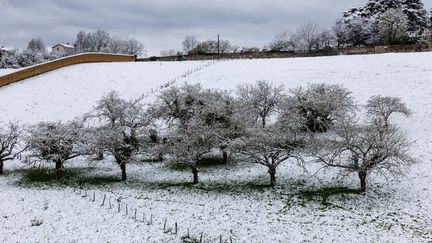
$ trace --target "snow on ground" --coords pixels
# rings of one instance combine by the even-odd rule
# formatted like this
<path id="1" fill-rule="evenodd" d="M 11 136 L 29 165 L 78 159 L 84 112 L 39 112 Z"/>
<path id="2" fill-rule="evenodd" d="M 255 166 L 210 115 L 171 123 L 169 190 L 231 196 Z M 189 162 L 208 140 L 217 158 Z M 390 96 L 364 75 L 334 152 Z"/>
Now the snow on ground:
<path id="1" fill-rule="evenodd" d="M 202 184 L 190 187 L 191 174 L 188 170 L 178 171 L 160 163 L 136 163 L 129 166 L 129 181 L 125 183 L 112 182 L 102 186 L 83 184 L 89 196 L 84 198 L 69 187 L 28 188 L 17 185 L 22 166 L 19 162 L 5 164 L 8 176 L 0 178 L 0 241 L 79 241 L 107 241 L 178 242 L 187 231 L 197 239 L 202 231 L 206 242 L 216 242 L 221 234 L 226 242 L 231 236 L 234 242 L 331 242 L 335 241 L 364 242 L 425 242 L 432 240 L 432 127 L 432 53 L 413 53 L 409 54 L 394 54 L 287 59 L 222 61 L 181 78 L 177 82 L 202 83 L 204 87 L 230 89 L 241 83 L 268 79 L 290 88 L 315 82 L 341 84 L 350 89 L 360 103 L 364 103 L 371 95 L 382 94 L 402 97 L 414 113 L 412 118 L 396 120 L 414 141 L 413 152 L 419 161 L 405 177 L 387 181 L 377 177 L 372 178 L 367 196 L 357 195 L 335 196 L 329 199 L 329 205 L 318 202 L 304 202 L 299 195 L 302 190 L 325 186 L 346 185 L 354 188 L 358 187 L 356 175 L 338 178 L 334 170 L 316 172 L 319 168 L 310 165 L 308 174 L 287 162 L 278 172 L 279 187 L 273 190 L 262 187 L 268 180 L 266 170 L 258 165 L 233 165 L 229 167 L 202 168 L 200 173 Z M 164 63 L 133 63 L 89 64 L 70 67 L 21 82 L 0 89 L 0 117 L 32 123 L 43 120 L 67 120 L 88 111 L 96 100 L 104 93 L 114 89 L 128 97 L 135 97 L 202 65 L 202 62 L 168 62 Z M 118 168 L 107 158 L 106 163 L 91 164 L 90 170 L 82 160 L 73 161 L 68 167 L 80 167 L 88 177 L 110 178 L 119 174 Z M 151 227 L 132 219 L 132 208 L 136 208 L 140 216 L 145 213 L 146 221 L 153 213 L 155 222 Z M 180 234 L 164 233 L 163 226 L 165 217 L 170 230 L 177 221 Z M 112 209 L 100 205 L 104 194 L 114 205 Z M 41 226 L 31 226 L 33 219 L 44 220 Z M 122 213 L 117 213 L 117 201 L 121 201 Z M 97 196 L 96 202 L 90 202 L 93 191 Z M 129 215 L 125 216 L 124 206 L 129 205 Z"/>
<path id="2" fill-rule="evenodd" d="M 17 71 L 20 69 L 1 69 L 0 67 L 0 76 L 6 75 Z"/>
<path id="3" fill-rule="evenodd" d="M 68 67 L 3 87 L 0 92 L 0 117 L 7 117 L 11 120 L 18 120 L 29 123 L 46 120 L 69 120 L 90 110 L 98 99 L 105 93 L 115 90 L 125 97 L 135 98 L 142 95 L 151 94 L 151 91 L 176 78 L 179 79 L 185 73 L 201 68 L 212 62 L 162 62 L 140 63 L 106 63 L 84 64 Z"/>

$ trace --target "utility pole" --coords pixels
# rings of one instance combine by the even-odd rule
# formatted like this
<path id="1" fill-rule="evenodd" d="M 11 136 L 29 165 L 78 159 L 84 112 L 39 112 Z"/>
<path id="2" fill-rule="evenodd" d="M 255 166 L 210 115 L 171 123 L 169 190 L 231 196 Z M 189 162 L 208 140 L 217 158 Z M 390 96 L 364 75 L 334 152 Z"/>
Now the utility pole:
<path id="1" fill-rule="evenodd" d="M 217 42 L 218 48 L 218 59 L 220 59 L 220 35 L 218 34 Z"/>

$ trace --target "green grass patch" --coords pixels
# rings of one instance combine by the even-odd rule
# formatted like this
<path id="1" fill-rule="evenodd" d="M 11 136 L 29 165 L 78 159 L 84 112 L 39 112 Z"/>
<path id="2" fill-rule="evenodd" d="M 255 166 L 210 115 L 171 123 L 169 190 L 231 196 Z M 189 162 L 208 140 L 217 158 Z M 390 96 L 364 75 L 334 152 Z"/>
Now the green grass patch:
<path id="1" fill-rule="evenodd" d="M 77 178 L 77 179 L 73 181 L 80 186 L 102 186 L 117 183 L 121 182 L 121 179 L 117 176 L 97 176 L 95 177 L 91 177 Z"/>
<path id="2" fill-rule="evenodd" d="M 147 158 L 143 158 L 139 160 L 139 162 L 148 163 L 159 163 L 164 161 L 160 159 L 162 158 L 153 157 L 155 158 L 148 157 Z"/>
<path id="3" fill-rule="evenodd" d="M 190 182 L 170 182 L 164 181 L 166 182 L 161 182 L 145 183 L 145 186 L 151 189 L 169 189 L 190 190 L 210 192 L 219 193 L 228 193 L 263 192 L 271 188 L 268 184 L 260 184 L 259 182 L 241 183 L 230 182 L 222 183 L 204 183 L 194 184 Z"/>
<path id="4" fill-rule="evenodd" d="M 168 164 L 168 168 L 175 171 L 191 171 L 191 169 L 189 165 L 182 163 L 178 163 L 172 162 Z"/>
<path id="5" fill-rule="evenodd" d="M 212 167 L 216 166 L 227 165 L 227 163 L 224 163 L 223 159 L 220 155 L 220 157 L 212 156 L 214 157 L 210 157 L 204 158 L 199 161 L 198 161 L 197 165 L 202 168 L 207 167 Z"/>
<path id="6" fill-rule="evenodd" d="M 27 169 L 18 171 L 22 174 L 21 178 L 17 183 L 18 185 L 23 186 L 29 187 L 54 186 L 52 187 L 61 186 L 79 187 L 90 186 L 100 186 L 109 185 L 115 183 L 121 182 L 120 178 L 116 176 L 96 176 L 88 175 L 93 168 L 71 168 L 63 169 L 62 174 L 64 175 L 58 180 L 56 176 L 56 171 L 53 169 L 43 169 L 35 168 L 33 169 Z"/>
<path id="7" fill-rule="evenodd" d="M 324 205 L 329 205 L 328 200 L 332 197 L 338 195 L 345 195 L 360 194 L 360 190 L 346 187 L 323 187 L 318 189 L 310 190 L 303 190 L 299 192 L 299 196 L 303 201 L 303 203 L 312 201 L 316 202 L 316 201 L 320 202 Z"/>
<path id="8" fill-rule="evenodd" d="M 181 237 L 182 242 L 185 243 L 200 243 L 201 241 L 199 239 L 188 236 L 185 236 Z"/>
<path id="9" fill-rule="evenodd" d="M 22 173 L 22 177 L 18 184 L 20 184 L 29 186 L 34 185 L 51 184 L 55 185 L 64 184 L 68 184 L 69 181 L 73 180 L 85 172 L 83 171 L 88 169 L 79 168 L 69 169 L 63 169 L 61 178 L 57 179 L 56 175 L 56 171 L 52 169 L 42 169 L 36 168 L 34 169 L 30 169 L 19 171 Z"/>
<path id="10" fill-rule="evenodd" d="M 216 167 L 224 166 L 228 166 L 229 164 L 228 163 L 224 163 L 222 156 L 218 157 L 216 156 L 212 156 L 210 157 L 206 157 L 202 159 L 197 162 L 197 168 L 202 169 Z M 184 163 L 177 163 L 174 161 L 168 164 L 168 165 L 171 170 L 178 171 L 190 171 L 191 169 L 189 165 Z"/>

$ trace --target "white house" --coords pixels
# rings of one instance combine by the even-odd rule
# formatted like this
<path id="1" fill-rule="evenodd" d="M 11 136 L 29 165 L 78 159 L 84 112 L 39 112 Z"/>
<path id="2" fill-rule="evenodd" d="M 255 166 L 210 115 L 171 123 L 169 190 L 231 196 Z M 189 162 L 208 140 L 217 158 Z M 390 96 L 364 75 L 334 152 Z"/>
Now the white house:
<path id="1" fill-rule="evenodd" d="M 67 53 L 74 50 L 74 46 L 68 43 L 66 44 L 57 44 L 53 46 L 52 45 L 52 49 L 51 53 L 55 55 L 59 55 L 59 56 Z"/>

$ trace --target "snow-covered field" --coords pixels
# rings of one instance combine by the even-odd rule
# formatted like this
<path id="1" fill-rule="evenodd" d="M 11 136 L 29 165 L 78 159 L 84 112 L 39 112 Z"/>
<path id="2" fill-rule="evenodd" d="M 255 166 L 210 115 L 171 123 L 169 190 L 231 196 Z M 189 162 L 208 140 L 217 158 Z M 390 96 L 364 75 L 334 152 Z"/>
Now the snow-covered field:
<path id="1" fill-rule="evenodd" d="M 101 242 L 177 242 L 188 233 L 198 239 L 202 232 L 204 241 L 218 242 L 221 234 L 224 241 L 243 242 L 425 242 L 432 241 L 432 100 L 432 53 L 373 55 L 285 59 L 221 61 L 208 66 L 203 62 L 125 63 L 93 64 L 73 66 L 33 78 L 0 89 L 0 120 L 19 120 L 25 123 L 33 123 L 44 120 L 67 120 L 89 111 L 96 100 L 104 93 L 115 89 L 126 97 L 135 97 L 144 94 L 152 95 L 152 90 L 175 78 L 177 83 L 202 83 L 204 87 L 230 89 L 241 83 L 268 80 L 283 84 L 289 88 L 316 82 L 340 84 L 351 90 L 360 103 L 364 103 L 370 96 L 378 94 L 401 97 L 414 112 L 411 118 L 396 121 L 414 142 L 413 153 L 419 161 L 406 176 L 389 181 L 377 177 L 370 180 L 370 188 L 366 195 L 335 196 L 329 199 L 329 204 L 302 200 L 301 191 L 326 186 L 348 185 L 354 188 L 358 187 L 356 175 L 335 178 L 335 171 L 320 171 L 312 165 L 307 173 L 287 163 L 278 171 L 278 182 L 280 186 L 273 190 L 256 185 L 267 184 L 267 172 L 263 167 L 238 165 L 200 169 L 202 184 L 194 187 L 184 183 L 192 179 L 189 171 L 177 171 L 161 163 L 137 163 L 129 166 L 129 181 L 125 183 L 108 183 L 99 187 L 84 182 L 82 191 L 67 187 L 25 187 L 18 185 L 23 167 L 18 161 L 6 164 L 7 175 L 0 178 L 0 242 L 54 242 L 58 241 Z M 77 160 L 67 166 L 80 168 L 87 177 L 95 176 L 105 178 L 118 175 L 118 168 L 111 162 L 92 164 L 90 170 L 84 161 Z M 178 223 L 178 234 L 173 234 L 175 221 Z M 105 194 L 107 198 L 104 206 L 100 206 Z M 153 225 L 146 225 L 151 217 Z M 93 192 L 97 199 L 93 203 Z M 165 219 L 168 223 L 163 231 Z M 190 75 L 181 76 L 194 70 Z M 118 201 L 121 207 L 118 214 Z"/>

